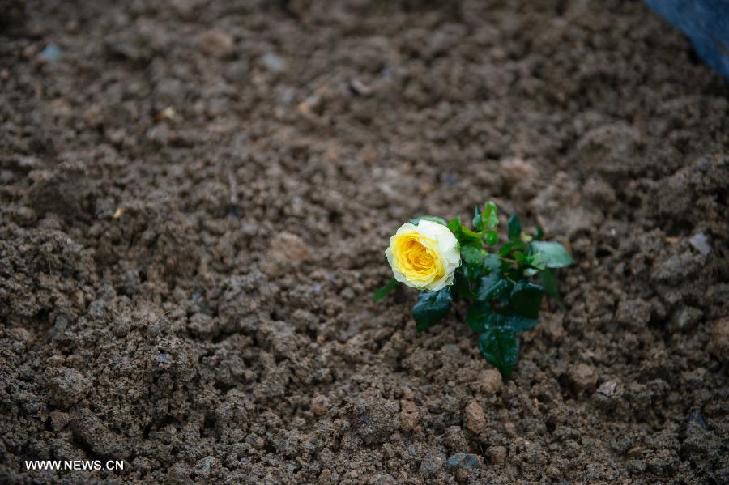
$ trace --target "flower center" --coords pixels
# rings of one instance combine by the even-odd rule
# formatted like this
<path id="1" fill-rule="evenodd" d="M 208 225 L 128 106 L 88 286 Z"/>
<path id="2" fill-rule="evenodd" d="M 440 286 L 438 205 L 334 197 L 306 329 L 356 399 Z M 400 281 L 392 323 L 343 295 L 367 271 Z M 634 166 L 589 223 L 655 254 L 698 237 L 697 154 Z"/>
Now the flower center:
<path id="1" fill-rule="evenodd" d="M 436 242 L 417 233 L 411 233 L 402 235 L 397 239 L 394 252 L 398 267 L 403 274 L 409 279 L 415 281 L 428 282 L 437 280 L 445 275 L 445 269 L 441 258 L 436 249 Z"/>
<path id="2" fill-rule="evenodd" d="M 419 271 L 428 270 L 433 266 L 434 258 L 420 242 L 416 241 L 409 241 L 408 246 L 406 249 L 406 257 L 408 262 L 413 269 Z"/>

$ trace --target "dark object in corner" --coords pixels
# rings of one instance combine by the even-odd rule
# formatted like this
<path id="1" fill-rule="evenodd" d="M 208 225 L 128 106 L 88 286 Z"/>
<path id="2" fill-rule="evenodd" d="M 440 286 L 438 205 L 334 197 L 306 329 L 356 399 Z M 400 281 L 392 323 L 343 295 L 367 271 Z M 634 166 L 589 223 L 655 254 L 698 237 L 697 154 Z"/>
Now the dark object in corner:
<path id="1" fill-rule="evenodd" d="M 716 70 L 729 80 L 729 0 L 645 0 L 646 4 L 689 37 L 693 44 L 699 56 L 710 66 Z"/>

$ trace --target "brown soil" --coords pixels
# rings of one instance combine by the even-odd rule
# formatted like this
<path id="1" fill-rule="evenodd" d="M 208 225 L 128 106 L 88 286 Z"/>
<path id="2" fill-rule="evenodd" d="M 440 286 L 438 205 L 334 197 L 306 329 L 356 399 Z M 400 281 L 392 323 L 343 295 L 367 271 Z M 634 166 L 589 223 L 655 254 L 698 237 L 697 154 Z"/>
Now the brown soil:
<path id="1" fill-rule="evenodd" d="M 0 473 L 2 481 L 102 480 L 256 483 L 593 482 L 729 483 L 729 99 L 725 82 L 696 61 L 688 42 L 638 2 L 351 0 L 113 2 L 85 0 L 0 0 Z M 418 336 L 408 312 L 415 296 L 407 291 L 376 305 L 370 295 L 390 275 L 383 253 L 389 234 L 408 217 L 422 213 L 465 216 L 472 206 L 490 197 L 569 246 L 578 264 L 561 274 L 566 306 L 545 308 L 539 328 L 526 336 L 515 376 L 503 384 L 478 353 L 475 336 L 455 316 Z M 28 472 L 23 460 L 125 459 L 124 472 Z"/>

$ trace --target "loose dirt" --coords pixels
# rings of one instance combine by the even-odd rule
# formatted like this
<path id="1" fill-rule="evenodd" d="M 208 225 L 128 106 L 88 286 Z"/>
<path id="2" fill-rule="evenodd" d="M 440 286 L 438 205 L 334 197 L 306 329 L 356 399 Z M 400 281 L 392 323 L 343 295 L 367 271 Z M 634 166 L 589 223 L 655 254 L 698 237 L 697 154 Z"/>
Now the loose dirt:
<path id="1" fill-rule="evenodd" d="M 697 61 L 688 42 L 638 2 L 605 1 L 200 1 L 1 1 L 0 8 L 0 477 L 5 481 L 92 480 L 257 483 L 432 483 L 597 482 L 729 483 L 729 106 L 726 82 Z M 488 198 L 569 246 L 578 264 L 560 274 L 565 305 L 544 307 L 540 326 L 525 337 L 514 377 L 504 382 L 478 354 L 476 338 L 456 316 L 419 335 L 408 313 L 415 296 L 406 290 L 377 305 L 370 296 L 390 275 L 383 253 L 389 236 L 406 218 L 423 213 L 464 216 Z M 126 460 L 124 471 L 27 472 L 24 460 Z"/>

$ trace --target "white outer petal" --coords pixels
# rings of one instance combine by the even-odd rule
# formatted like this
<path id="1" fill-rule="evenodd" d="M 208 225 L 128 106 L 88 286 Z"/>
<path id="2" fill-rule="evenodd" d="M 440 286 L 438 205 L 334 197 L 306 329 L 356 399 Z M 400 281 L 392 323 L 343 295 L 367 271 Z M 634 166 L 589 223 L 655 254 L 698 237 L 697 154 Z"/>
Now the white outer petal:
<path id="1" fill-rule="evenodd" d="M 438 245 L 438 251 L 444 264 L 445 273 L 444 277 L 431 283 L 427 289 L 434 291 L 438 290 L 453 283 L 455 269 L 460 265 L 460 253 L 457 240 L 451 231 L 446 227 L 441 224 L 425 220 L 421 220 L 418 227 L 423 229 L 423 233 L 429 237 L 436 240 Z"/>
<path id="2" fill-rule="evenodd" d="M 410 222 L 406 222 L 396 231 L 395 235 L 397 235 L 408 232 L 420 232 L 419 227 L 414 224 Z M 393 235 L 390 239 L 392 245 L 392 242 L 394 237 Z"/>

